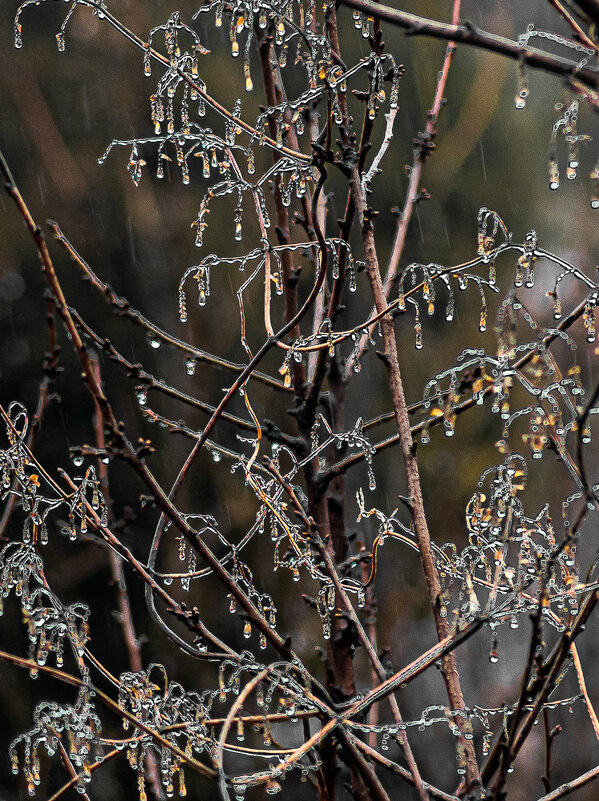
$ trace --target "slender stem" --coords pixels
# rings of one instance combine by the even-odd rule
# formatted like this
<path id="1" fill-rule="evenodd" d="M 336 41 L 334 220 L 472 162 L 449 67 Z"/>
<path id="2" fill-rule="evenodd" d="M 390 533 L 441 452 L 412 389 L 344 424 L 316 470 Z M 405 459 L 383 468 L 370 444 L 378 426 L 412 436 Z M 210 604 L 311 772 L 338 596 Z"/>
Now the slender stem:
<path id="1" fill-rule="evenodd" d="M 514 362 L 513 369 L 519 371 L 533 360 L 538 353 L 541 347 L 547 348 L 560 338 L 560 333 L 569 329 L 584 313 L 588 305 L 588 299 L 585 299 L 575 307 L 569 315 L 561 320 L 560 324 L 539 340 L 539 345 Z M 329 481 L 338 474 L 363 461 L 368 453 L 364 451 L 351 455 L 327 468 L 320 477 L 323 483 Z M 411 426 L 411 434 L 413 438 L 424 429 L 431 429 L 444 423 L 442 417 L 432 418 L 428 417 Z M 452 407 L 452 413 L 459 415 L 477 406 L 476 399 L 472 396 Z M 376 453 L 399 444 L 401 439 L 400 434 L 395 434 L 381 441 L 374 446 Z M 491 385 L 481 390 L 485 399 L 491 396 L 495 388 Z M 422 405 L 421 402 L 407 407 L 408 413 Z"/>
<path id="2" fill-rule="evenodd" d="M 588 48 L 597 52 L 599 49 L 597 45 L 585 32 L 574 16 L 560 0 L 548 0 L 549 3 L 560 15 L 564 19 L 574 32 L 574 37 Z"/>
<path id="3" fill-rule="evenodd" d="M 575 668 L 580 689 L 583 696 L 596 738 L 599 740 L 599 721 L 590 698 L 586 687 L 586 683 L 582 666 L 576 645 L 573 642 L 570 648 Z"/>
<path id="4" fill-rule="evenodd" d="M 56 735 L 56 732 L 53 730 L 57 738 L 58 746 L 62 761 L 71 779 L 77 781 L 78 775 L 74 768 L 72 763 L 60 737 Z M 90 801 L 89 796 L 84 791 L 81 795 L 82 801 Z"/>
<path id="5" fill-rule="evenodd" d="M 599 74 L 596 70 L 588 68 L 579 69 L 577 62 L 533 48 L 521 45 L 517 42 L 476 28 L 472 23 L 461 25 L 448 24 L 384 6 L 369 0 L 340 0 L 341 4 L 355 9 L 375 18 L 397 25 L 406 30 L 408 34 L 415 36 L 428 36 L 461 43 L 496 53 L 517 61 L 522 59 L 528 67 L 541 69 L 547 72 L 566 77 L 575 76 L 583 83 L 594 89 L 599 88 Z"/>
<path id="6" fill-rule="evenodd" d="M 578 789 L 593 781 L 599 777 L 599 765 L 598 765 L 578 777 L 563 784 L 551 792 L 538 799 L 538 801 L 558 801 Z"/>
<path id="7" fill-rule="evenodd" d="M 387 314 L 381 322 L 385 352 L 385 361 L 408 487 L 410 508 L 428 591 L 430 605 L 440 641 L 449 635 L 449 623 L 441 616 L 439 600 L 442 591 L 432 547 L 424 507 L 418 464 L 413 444 L 408 412 L 399 364 L 393 319 Z M 366 273 L 372 290 L 377 311 L 383 311 L 387 305 L 380 272 L 372 226 L 368 219 L 366 203 L 358 171 L 353 167 L 351 183 L 362 231 L 362 238 L 366 262 Z M 466 758 L 466 777 L 470 787 L 480 783 L 479 770 L 472 742 L 472 724 L 467 718 L 458 715 L 457 724 L 460 729 L 460 743 Z M 443 659 L 443 675 L 451 708 L 455 710 L 466 710 L 455 656 L 452 652 Z"/>
<path id="8" fill-rule="evenodd" d="M 144 52 L 149 52 L 152 58 L 165 66 L 169 71 L 173 71 L 191 88 L 216 112 L 225 119 L 234 124 L 255 139 L 261 139 L 266 146 L 303 164 L 308 164 L 312 161 L 310 156 L 290 149 L 279 144 L 268 136 L 263 136 L 254 128 L 240 118 L 235 116 L 210 95 L 203 88 L 178 66 L 174 67 L 169 59 L 157 51 L 123 24 L 119 19 L 109 12 L 100 0 L 80 0 L 80 3 L 102 12 L 102 18 L 108 22 L 120 33 Z"/>
<path id="9" fill-rule="evenodd" d="M 414 159 L 410 171 L 404 206 L 398 220 L 383 289 L 386 298 L 388 299 L 398 274 L 400 261 L 403 254 L 408 228 L 419 197 L 419 188 L 421 176 L 428 155 L 432 152 L 433 142 L 436 135 L 436 125 L 441 109 L 448 77 L 456 48 L 454 41 L 449 41 L 437 83 L 432 105 L 428 112 L 424 135 L 418 137 L 418 146 L 414 151 Z M 361 335 L 358 352 L 350 357 L 347 368 L 348 372 L 352 370 L 354 361 L 361 357 L 374 330 L 373 324 Z M 461 0 L 454 0 L 452 16 L 452 25 L 458 25 L 461 11 Z"/>
<path id="10" fill-rule="evenodd" d="M 30 424 L 26 442 L 27 448 L 32 449 L 39 434 L 55 383 L 55 379 L 58 368 L 58 363 L 60 348 L 57 343 L 55 321 L 55 305 L 52 297 L 48 297 L 46 301 L 47 311 L 46 316 L 49 338 L 49 349 L 44 362 L 44 369 L 45 375 L 40 384 L 37 407 Z M 15 506 L 17 496 L 14 491 L 16 487 L 16 479 L 15 479 L 5 505 L 0 522 L 0 541 L 4 536 L 5 532 Z"/>
<path id="11" fill-rule="evenodd" d="M 229 730 L 237 713 L 243 705 L 246 699 L 257 686 L 266 678 L 269 673 L 269 669 L 263 669 L 246 684 L 231 707 L 223 723 L 217 745 L 215 764 L 219 775 L 219 784 L 223 798 L 227 801 L 228 797 L 226 786 L 223 764 L 223 754 L 226 741 Z"/>
<path id="12" fill-rule="evenodd" d="M 207 778 L 215 779 L 217 775 L 216 771 L 188 755 L 175 744 L 168 740 L 159 732 L 141 721 L 134 715 L 121 707 L 102 691 L 97 688 L 93 687 L 97 699 L 101 701 L 104 706 L 114 712 L 121 718 L 125 718 L 137 728 L 149 735 L 163 747 L 167 748 L 199 774 Z M 17 666 L 30 670 L 34 669 L 43 672 L 56 679 L 72 686 L 80 688 L 91 688 L 89 681 L 85 682 L 77 677 L 46 665 L 42 666 L 33 660 L 23 658 L 13 654 L 0 650 L 0 658 Z"/>
<path id="13" fill-rule="evenodd" d="M 129 665 L 132 671 L 137 672 L 142 671 L 142 664 L 140 644 L 136 635 L 131 607 L 122 560 L 115 550 L 109 548 L 109 559 L 113 582 L 116 588 L 119 611 L 119 618 L 128 655 Z M 162 801 L 165 797 L 159 777 L 155 755 L 149 750 L 145 757 L 145 764 L 155 798 Z M 104 497 L 104 501 L 108 508 L 108 525 L 111 525 L 112 511 L 107 465 L 99 458 L 97 465 L 98 475 L 101 491 Z M 104 450 L 105 440 L 100 409 L 96 404 L 94 425 L 96 444 L 100 451 Z M 97 383 L 101 386 L 101 377 L 99 360 L 93 357 L 92 362 Z"/>
<path id="14" fill-rule="evenodd" d="M 354 744 L 368 756 L 373 761 L 408 782 L 414 784 L 414 779 L 411 773 L 403 767 L 384 756 L 367 744 L 352 735 L 348 735 L 353 739 Z M 457 796 L 448 794 L 426 782 L 423 782 L 424 789 L 429 793 L 431 797 L 440 801 L 458 801 Z"/>
<path id="15" fill-rule="evenodd" d="M 187 353 L 199 362 L 205 362 L 236 373 L 242 373 L 246 365 L 237 364 L 202 350 L 176 337 L 160 328 L 136 309 L 132 308 L 128 300 L 118 295 L 110 285 L 102 281 L 78 252 L 66 237 L 56 222 L 48 221 L 48 225 L 59 243 L 65 248 L 74 262 L 83 272 L 93 287 L 103 294 L 105 298 L 114 308 L 119 315 L 124 315 L 159 339 L 168 344 Z M 277 380 L 266 374 L 258 371 L 253 371 L 251 378 L 272 387 L 283 391 L 287 391 L 282 382 Z"/>

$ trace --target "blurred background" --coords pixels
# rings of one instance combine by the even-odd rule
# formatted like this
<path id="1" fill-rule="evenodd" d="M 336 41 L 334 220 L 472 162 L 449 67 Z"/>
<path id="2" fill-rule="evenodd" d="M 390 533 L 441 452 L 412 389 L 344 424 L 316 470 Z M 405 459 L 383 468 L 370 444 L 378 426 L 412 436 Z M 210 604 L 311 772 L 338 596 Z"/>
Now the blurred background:
<path id="1" fill-rule="evenodd" d="M 141 53 L 85 8 L 78 9 L 67 28 L 65 53 L 58 52 L 55 37 L 66 11 L 65 4 L 43 3 L 23 13 L 23 49 L 13 47 L 13 17 L 19 3 L 7 0 L 0 16 L 0 145 L 37 223 L 52 218 L 99 276 L 165 331 L 236 362 L 244 362 L 235 292 L 243 279 L 236 269 L 212 271 L 212 292 L 205 309 L 191 303 L 188 323 L 178 320 L 177 287 L 183 272 L 209 252 L 241 255 L 259 242 L 248 204 L 243 242 L 232 241 L 232 204 L 214 201 L 204 250 L 197 251 L 191 227 L 207 185 L 196 163 L 187 187 L 173 168 L 162 182 L 155 178 L 156 154 L 151 147 L 141 153 L 148 165 L 137 188 L 126 171 L 130 149 L 115 148 L 101 167 L 97 161 L 112 140 L 152 135 L 149 101 L 156 78 L 144 78 Z M 551 131 L 558 114 L 554 106 L 574 99 L 558 77 L 527 70 L 530 92 L 525 110 L 516 110 L 517 64 L 494 54 L 458 45 L 437 129 L 436 148 L 423 170 L 422 184 L 431 198 L 416 205 L 402 262 L 458 264 L 476 255 L 476 217 L 481 205 L 496 210 L 519 242 L 534 228 L 540 244 L 596 277 L 598 212 L 591 209 L 589 174 L 598 157 L 599 124 L 591 109 L 581 103 L 578 131 L 593 138 L 581 150 L 579 177 L 550 192 L 547 175 Z M 36 407 L 47 340 L 43 278 L 35 248 L 9 197 L 0 194 L 0 402 L 21 401 L 31 413 Z M 386 47 L 405 68 L 393 143 L 382 164 L 383 175 L 373 182 L 372 206 L 379 211 L 376 232 L 382 263 L 388 258 L 396 219 L 392 208 L 403 207 L 414 138 L 424 127 L 447 45 L 384 27 Z M 503 461 L 494 444 L 501 436 L 499 421 L 484 406 L 459 419 L 452 445 L 436 430 L 420 461 L 432 534 L 437 542 L 465 543 L 464 508 L 482 471 Z M 67 299 L 102 337 L 109 337 L 124 356 L 172 385 L 215 404 L 232 378 L 225 371 L 200 365 L 193 376 L 187 375 L 184 354 L 167 346 L 151 349 L 143 330 L 113 313 L 55 242 L 51 250 Z M 115 674 L 127 668 L 106 552 L 92 543 L 70 543 L 56 527 L 44 555 L 49 582 L 66 604 L 80 599 L 91 605 L 92 648 Z M 388 645 L 395 670 L 434 643 L 434 634 L 418 558 L 388 542 L 377 584 L 379 645 Z M 480 300 L 474 287 L 458 295 L 456 321 L 446 325 L 442 311 L 423 319 L 424 349 L 416 352 L 410 311 L 397 324 L 408 402 L 418 401 L 428 379 L 452 363 L 465 346 L 494 352 L 497 299 L 490 296 L 488 333 L 477 332 Z M 93 441 L 93 408 L 64 332 L 59 330 L 62 372 L 35 451 L 48 469 L 73 468 L 68 449 Z M 238 540 L 256 518 L 256 500 L 225 460 L 217 465 L 205 454 L 179 497 L 182 509 L 214 515 L 228 538 Z M 509 638 L 499 629 L 500 662 L 490 667 L 488 630 L 465 645 L 458 655 L 467 703 L 497 706 L 514 699 L 527 631 Z M 70 699 L 70 692 L 41 677 L 33 684 L 23 671 L 3 664 L 0 673 L 0 799 L 10 801 L 25 792 L 9 772 L 7 741 L 31 726 L 32 706 L 42 698 Z M 300 592 L 315 593 L 307 579 L 295 586 L 286 570 L 271 576 L 270 544 L 257 542 L 247 552 L 258 585 L 279 597 L 280 630 L 292 633 L 294 646 L 316 672 L 322 671 L 315 649 L 321 637 L 317 614 L 306 610 Z M 125 420 L 130 440 L 151 437 L 157 450 L 149 465 L 168 488 L 191 447 L 188 439 L 151 426 L 142 417 L 135 396 L 135 380 L 100 355 L 102 374 L 118 418 Z M 252 120 L 263 102 L 258 63 L 252 62 L 255 90 L 246 97 L 241 65 L 231 61 L 227 24 L 216 30 L 212 15 L 204 14 L 193 25 L 211 54 L 201 60 L 201 74 L 213 96 L 229 109 L 243 95 L 243 118 Z M 536 29 L 568 34 L 548 2 L 465 0 L 461 17 L 486 30 L 515 40 L 532 22 Z M 129 576 L 132 607 L 145 663 L 162 662 L 172 678 L 190 689 L 216 683 L 215 670 L 179 655 L 148 618 L 139 581 Z M 598 744 L 581 703 L 552 713 L 552 725 L 563 723 L 565 731 L 554 743 L 554 787 L 597 763 Z M 144 488 L 122 465 L 109 468 L 115 518 L 128 518 L 124 539 L 144 562 L 157 514 L 138 502 Z M 370 351 L 347 393 L 347 427 L 390 409 L 383 368 Z M 455 755 L 447 730 L 436 725 L 412 738 L 424 777 L 449 790 L 454 789 Z M 523 503 L 531 517 L 548 501 L 558 518 L 570 479 L 550 453 L 531 472 Z M 110 10 L 142 38 L 177 9 L 188 24 L 195 4 L 180 9 L 167 0 L 123 0 Z M 508 784 L 509 796 L 517 801 L 542 796 L 543 753 L 541 732 L 531 737 Z M 376 490 L 368 494 L 367 504 L 391 513 L 405 488 L 397 450 L 391 448 L 375 460 Z M 91 798 L 135 798 L 135 773 L 115 762 L 99 771 L 90 789 Z M 399 699 L 405 719 L 417 718 L 424 707 L 444 701 L 440 677 L 431 670 Z M 257 384 L 251 397 L 257 412 L 294 433 L 288 400 Z M 360 542 L 373 536 L 375 522 L 356 524 L 355 490 L 367 484 L 365 465 L 348 473 L 346 524 Z M 8 604 L 0 629 L 0 649 L 25 654 L 25 632 L 15 603 Z M 580 649 L 592 699 L 599 704 L 597 622 L 591 622 Z M 338 10 L 347 63 L 366 55 L 368 46 L 353 29 L 350 9 Z M 372 304 L 365 276 L 358 276 L 358 290 L 339 323 L 344 327 L 362 320 Z M 198 429 L 207 418 L 151 393 L 152 408 Z M 400 8 L 443 21 L 451 18 L 451 2 L 404 0 Z M 551 307 L 542 303 L 552 275 L 550 268 L 526 297 L 531 312 L 548 325 Z M 208 580 L 193 599 L 218 632 L 221 610 Z M 328 233 L 335 236 L 345 202 L 341 181 L 331 176 Z M 248 295 L 248 333 L 254 348 L 263 340 L 261 317 L 251 318 L 257 292 Z M 589 386 L 599 373 L 590 348 L 579 350 L 584 385 Z M 506 255 L 497 265 L 502 298 L 513 279 L 514 258 Z M 594 517 L 584 530 L 590 541 L 578 557 L 589 565 L 596 553 Z M 215 439 L 226 445 L 236 445 L 230 430 L 220 424 Z M 213 798 L 217 789 L 199 784 L 190 797 Z M 274 355 L 261 367 L 276 376 L 280 363 Z M 576 683 L 569 676 L 559 692 L 577 694 Z M 554 42 L 543 41 L 549 51 L 572 56 Z M 594 799 L 593 785 L 571 797 Z M 18 512 L 6 536 L 18 537 Z M 377 430 L 377 439 L 394 433 L 391 426 Z M 290 798 L 303 793 L 289 782 Z M 368 683 L 368 672 L 360 667 L 358 678 Z M 310 285 L 307 265 L 301 291 Z M 289 67 L 290 86 L 300 85 Z M 589 471 L 598 459 L 588 452 Z M 580 295 L 565 293 L 572 306 Z M 573 336 L 584 339 L 580 322 Z M 244 647 L 239 623 L 237 648 Z M 236 401 L 230 411 L 245 412 Z M 47 766 L 50 784 L 58 780 Z M 565 148 L 559 159 L 565 173 Z"/>

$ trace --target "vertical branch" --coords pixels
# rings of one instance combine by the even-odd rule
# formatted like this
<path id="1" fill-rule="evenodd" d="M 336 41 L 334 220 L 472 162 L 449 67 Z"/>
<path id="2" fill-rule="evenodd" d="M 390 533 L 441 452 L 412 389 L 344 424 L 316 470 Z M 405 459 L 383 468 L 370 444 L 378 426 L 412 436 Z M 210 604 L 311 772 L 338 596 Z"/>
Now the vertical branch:
<path id="1" fill-rule="evenodd" d="M 586 687 L 586 683 L 577 647 L 573 642 L 570 649 L 580 689 L 583 696 L 596 738 L 599 740 L 599 721 L 590 698 Z"/>
<path id="2" fill-rule="evenodd" d="M 366 591 L 365 606 L 365 612 L 367 616 L 366 632 L 375 655 L 377 651 L 376 613 L 376 602 L 372 586 L 368 586 Z M 378 704 L 374 703 L 370 709 L 368 715 L 368 721 L 371 726 L 375 726 L 378 724 L 379 716 Z M 378 684 L 379 677 L 375 666 L 371 662 L 371 689 L 374 689 Z M 367 585 L 369 574 L 369 570 L 366 563 L 362 561 L 362 584 Z M 376 732 L 370 732 L 369 737 L 369 745 L 374 749 L 377 743 Z"/>
<path id="3" fill-rule="evenodd" d="M 342 588 L 335 565 L 329 552 L 325 550 L 323 556 L 330 576 L 335 586 L 337 595 L 354 627 L 362 646 L 368 655 L 372 671 L 373 689 L 378 686 L 378 682 L 384 682 L 386 678 L 385 670 L 379 658 L 374 644 L 367 635 L 362 624 L 357 615 L 346 592 Z M 428 795 L 423 783 L 419 770 L 405 732 L 404 732 L 399 741 L 410 770 L 412 778 L 418 792 L 421 801 L 427 801 Z M 402 724 L 402 718 L 397 700 L 394 695 L 389 695 L 388 699 L 393 717 L 397 724 Z M 370 745 L 376 745 L 376 734 L 374 734 L 374 742 Z M 376 709 L 377 704 L 373 704 L 372 709 Z"/>
<path id="4" fill-rule="evenodd" d="M 441 110 L 446 84 L 456 48 L 455 42 L 449 41 L 447 45 L 443 64 L 438 77 L 433 103 L 427 114 L 427 120 L 424 133 L 415 140 L 417 144 L 412 165 L 409 172 L 409 177 L 404 206 L 399 215 L 388 266 L 383 285 L 384 296 L 388 299 L 399 271 L 399 266 L 404 249 L 409 226 L 416 203 L 421 199 L 419 190 L 422 171 L 427 158 L 433 150 L 438 116 Z M 348 361 L 348 370 L 352 369 L 354 360 L 360 359 L 367 346 L 369 336 L 372 336 L 375 326 L 373 325 L 361 335 L 358 350 L 351 355 Z M 461 11 L 461 0 L 453 0 L 452 25 L 458 25 Z M 387 125 L 392 124 L 392 118 Z"/>
<path id="5" fill-rule="evenodd" d="M 428 591 L 430 607 L 432 611 L 439 641 L 450 634 L 449 622 L 441 616 L 439 600 L 441 585 L 431 545 L 431 541 L 426 518 L 416 451 L 413 441 L 398 357 L 393 321 L 391 315 L 387 314 L 381 320 L 385 361 L 408 487 L 410 508 Z M 373 230 L 358 171 L 355 166 L 352 171 L 351 182 L 354 199 L 360 222 L 366 263 L 366 274 L 369 281 L 378 313 L 384 313 L 387 303 L 379 267 Z M 444 657 L 442 671 L 452 710 L 466 710 L 455 655 L 451 653 Z M 459 715 L 456 720 L 461 732 L 459 744 L 465 754 L 467 782 L 470 788 L 480 783 L 479 770 L 471 737 L 465 738 L 465 734 L 471 735 L 472 727 L 469 720 Z"/>
<path id="6" fill-rule="evenodd" d="M 559 724 L 552 728 L 550 727 L 549 710 L 545 707 L 543 710 L 543 717 L 545 744 L 545 772 L 542 779 L 546 794 L 550 792 L 551 788 L 552 756 L 552 747 L 554 738 L 562 731 L 562 726 Z"/>
<path id="7" fill-rule="evenodd" d="M 441 587 L 433 552 L 424 507 L 418 464 L 411 432 L 407 406 L 399 364 L 392 316 L 386 312 L 387 302 L 379 265 L 372 222 L 358 163 L 351 167 L 349 178 L 351 197 L 360 226 L 366 267 L 366 273 L 374 298 L 376 312 L 383 315 L 381 322 L 385 352 L 384 357 L 409 493 L 409 503 L 427 586 L 430 604 L 439 640 L 448 636 L 450 632 L 447 620 L 441 617 L 439 599 Z M 467 785 L 473 787 L 480 784 L 480 774 L 471 738 L 472 726 L 468 719 L 459 714 L 457 724 L 461 732 L 458 743 L 464 755 Z M 450 705 L 453 710 L 466 711 L 455 655 L 450 653 L 444 657 L 442 670 Z M 335 9 L 331 8 L 329 19 L 329 29 L 331 33 L 331 42 L 334 52 L 339 50 Z M 342 110 L 344 121 L 341 127 L 342 144 L 346 147 L 351 147 L 347 109 L 344 103 Z M 457 0 L 453 10 L 460 10 Z"/>
<path id="8" fill-rule="evenodd" d="M 258 48 L 267 105 L 274 107 L 284 99 L 281 75 L 275 60 L 272 44 L 272 36 L 257 28 Z M 281 255 L 284 285 L 285 320 L 288 322 L 294 318 L 298 310 L 297 284 L 298 278 L 291 251 L 284 249 Z M 281 176 L 277 173 L 274 180 L 274 198 L 277 222 L 276 229 L 279 244 L 284 245 L 290 242 L 290 225 L 288 208 L 282 203 Z M 305 369 L 303 364 L 291 360 L 291 368 L 296 398 L 301 398 L 305 381 Z M 274 116 L 269 114 L 268 121 L 271 138 L 276 138 L 277 128 Z M 293 127 L 289 125 L 288 135 L 296 149 L 298 144 Z M 299 323 L 288 332 L 294 338 L 300 337 Z M 305 203 L 306 214 L 311 216 L 310 203 Z M 273 151 L 273 161 L 280 161 L 280 155 Z"/>
<path id="9" fill-rule="evenodd" d="M 117 594 L 117 600 L 119 611 L 119 619 L 122 629 L 130 667 L 133 672 L 139 672 L 143 668 L 139 643 L 135 631 L 129 595 L 127 589 L 122 560 L 113 548 L 109 548 L 108 552 L 112 578 Z M 162 801 L 165 797 L 160 780 L 155 756 L 152 751 L 148 750 L 145 757 L 146 769 L 155 798 Z M 112 514 L 112 506 L 108 480 L 108 470 L 105 463 L 99 458 L 97 467 L 100 489 L 104 497 L 106 506 L 108 510 L 108 523 L 109 527 Z M 94 397 L 95 409 L 94 428 L 95 432 L 96 446 L 100 452 L 104 451 L 105 441 L 101 412 L 97 402 Z M 92 366 L 98 386 L 102 384 L 99 359 L 92 357 Z"/>
<path id="10" fill-rule="evenodd" d="M 399 264 L 404 248 L 408 228 L 415 205 L 418 200 L 418 191 L 423 167 L 428 156 L 433 150 L 438 116 L 440 112 L 450 68 L 452 63 L 456 47 L 455 41 L 448 41 L 442 68 L 439 74 L 432 106 L 428 112 L 424 134 L 419 137 L 417 148 L 414 153 L 414 162 L 410 170 L 409 182 L 404 207 L 398 222 L 384 284 L 384 295 L 388 298 L 395 278 L 398 272 Z M 461 0 L 454 0 L 451 24 L 458 26 L 461 8 Z"/>
<path id="11" fill-rule="evenodd" d="M 121 559 L 111 547 L 108 552 L 113 581 L 117 592 L 117 599 L 119 610 L 119 615 L 131 670 L 136 672 L 142 670 L 142 662 L 138 639 L 136 637 L 128 592 Z M 97 467 L 100 486 L 108 511 L 109 526 L 112 516 L 112 506 L 108 480 L 108 472 L 106 464 L 99 458 Z M 105 448 L 105 438 L 100 411 L 96 402 L 96 412 L 94 422 L 94 426 L 96 445 L 99 451 L 103 452 Z M 99 362 L 96 356 L 91 358 L 97 384 L 101 386 L 101 378 Z"/>

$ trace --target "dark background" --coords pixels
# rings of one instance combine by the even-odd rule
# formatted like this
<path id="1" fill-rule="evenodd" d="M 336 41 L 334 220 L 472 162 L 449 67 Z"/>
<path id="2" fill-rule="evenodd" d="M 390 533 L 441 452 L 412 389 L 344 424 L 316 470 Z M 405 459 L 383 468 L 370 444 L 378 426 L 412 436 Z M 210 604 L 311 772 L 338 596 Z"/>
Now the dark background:
<path id="1" fill-rule="evenodd" d="M 18 4 L 9 0 L 0 15 L 0 144 L 37 222 L 53 218 L 97 273 L 162 328 L 225 357 L 243 362 L 234 292 L 241 280 L 235 271 L 214 271 L 212 294 L 203 310 L 190 301 L 190 320 L 185 326 L 178 320 L 177 287 L 183 271 L 208 252 L 240 254 L 254 245 L 250 208 L 246 209 L 247 232 L 240 246 L 231 239 L 231 204 L 214 202 L 205 249 L 198 256 L 191 227 L 206 186 L 196 166 L 188 187 L 173 169 L 161 183 L 154 177 L 155 155 L 150 148 L 142 154 L 149 164 L 137 189 L 125 169 L 130 150 L 116 147 L 101 168 L 96 162 L 111 140 L 151 134 L 148 97 L 156 84 L 143 76 L 141 54 L 85 8 L 77 10 L 67 30 L 65 54 L 57 52 L 55 37 L 67 6 L 50 2 L 23 14 L 23 50 L 13 48 L 12 16 Z M 582 148 L 579 178 L 550 193 L 547 183 L 549 140 L 557 103 L 572 100 L 558 78 L 529 70 L 530 94 L 526 110 L 515 111 L 516 65 L 498 55 L 460 46 L 451 70 L 434 153 L 424 169 L 422 184 L 432 197 L 416 206 L 402 262 L 453 264 L 465 261 L 476 253 L 476 214 L 482 205 L 497 210 L 518 242 L 534 227 L 541 245 L 595 275 L 598 212 L 590 210 L 590 171 L 597 158 L 596 140 Z M 0 195 L 0 401 L 20 400 L 30 411 L 35 408 L 46 341 L 42 277 L 35 249 L 9 197 Z M 437 431 L 420 459 L 430 524 L 435 540 L 465 543 L 464 508 L 482 470 L 501 461 L 494 446 L 501 429 L 486 407 L 461 418 L 451 444 Z M 395 228 L 391 207 L 403 205 L 413 137 L 423 129 L 446 47 L 443 42 L 404 35 L 387 25 L 384 39 L 405 68 L 393 145 L 383 163 L 383 176 L 373 183 L 373 204 L 378 210 L 377 239 L 384 264 Z M 51 251 L 67 298 L 103 336 L 109 336 L 127 357 L 169 382 L 214 404 L 231 378 L 220 370 L 199 367 L 194 378 L 185 374 L 183 354 L 163 345 L 159 352 L 148 348 L 144 331 L 114 316 L 56 244 Z M 127 668 L 105 551 L 92 544 L 72 544 L 54 530 L 45 557 L 49 581 L 66 604 L 81 599 L 92 605 L 92 648 L 115 674 Z M 413 555 L 387 543 L 378 584 L 380 643 L 389 644 L 396 669 L 432 644 L 434 636 L 419 566 Z M 479 300 L 473 288 L 458 296 L 456 321 L 450 325 L 423 314 L 425 349 L 415 352 L 409 313 L 397 323 L 409 403 L 418 399 L 428 378 L 453 362 L 464 346 L 494 348 L 495 299 L 490 299 L 488 334 L 478 334 Z M 64 332 L 60 331 L 63 373 L 56 388 L 60 398 L 48 411 L 36 452 L 46 465 L 69 467 L 69 447 L 92 441 L 92 406 Z M 205 455 L 179 498 L 183 508 L 214 515 L 233 541 L 254 521 L 256 500 L 225 462 L 215 467 Z M 513 698 L 524 657 L 522 642 L 499 629 L 501 662 L 488 665 L 488 631 L 465 646 L 458 657 L 468 703 L 496 706 Z M 158 451 L 150 466 L 169 487 L 190 446 L 180 435 L 169 436 L 141 419 L 130 380 L 119 367 L 104 362 L 101 369 L 118 417 L 126 420 L 130 438 L 152 437 Z M 272 576 L 259 542 L 249 551 L 258 580 L 278 594 L 281 631 L 292 631 L 296 648 L 307 656 L 320 641 L 318 621 L 293 590 L 313 591 L 308 581 L 292 587 L 288 572 Z M 546 2 L 464 2 L 462 16 L 487 30 L 515 39 L 533 21 L 536 28 L 566 32 Z M 138 580 L 130 578 L 132 604 L 145 662 L 162 661 L 171 677 L 190 689 L 216 683 L 214 671 L 181 657 L 148 620 Z M 68 691 L 40 678 L 34 686 L 21 670 L 3 665 L 0 677 L 1 741 L 30 728 L 32 705 L 41 698 L 72 698 Z M 202 74 L 213 96 L 229 108 L 242 92 L 242 68 L 228 56 L 228 25 L 216 31 L 206 14 L 195 25 L 211 54 L 202 60 Z M 551 723 L 563 722 L 566 730 L 554 745 L 555 784 L 575 776 L 595 763 L 597 743 L 580 703 L 571 717 L 567 708 L 555 713 Z M 110 468 L 116 516 L 131 506 L 136 516 L 126 532 L 128 546 L 143 560 L 156 519 L 155 511 L 139 509 L 140 483 L 118 464 Z M 348 393 L 347 425 L 389 408 L 381 366 L 369 355 Z M 450 789 L 454 772 L 451 740 L 438 726 L 412 737 L 425 778 Z M 567 477 L 549 454 L 532 470 L 524 502 L 531 517 L 548 500 L 558 518 Z M 541 734 L 531 737 L 509 789 L 511 799 L 529 799 L 543 795 Z M 376 460 L 377 489 L 366 502 L 391 512 L 404 488 L 398 454 L 392 449 Z M 148 3 L 125 0 L 111 9 L 142 38 L 177 8 L 165 0 Z M 91 798 L 134 798 L 133 771 L 113 765 L 98 772 L 90 791 Z M 442 701 L 440 680 L 431 672 L 400 699 L 405 718 L 417 717 L 424 707 Z M 0 632 L 0 647 L 20 654 L 26 651 L 24 632 L 14 603 L 8 605 Z M 259 386 L 252 397 L 258 412 L 291 430 L 285 402 Z M 590 623 L 581 653 L 592 698 L 598 703 L 596 624 Z M 206 418 L 151 395 L 152 407 L 198 428 Z M 402 2 L 403 9 L 442 20 L 450 17 L 450 2 Z M 342 324 L 363 319 L 371 304 L 364 276 Z M 353 57 L 365 53 L 366 45 L 353 33 L 350 10 L 340 9 L 341 29 Z M 355 526 L 354 490 L 365 483 L 365 469 L 357 468 L 348 477 L 346 525 Z M 195 599 L 218 629 L 220 607 L 208 581 Z M 17 798 L 3 742 L 0 751 L 0 799 Z M 257 64 L 253 64 L 255 90 L 244 102 L 244 117 L 251 121 L 262 98 Z M 548 323 L 542 298 L 550 279 L 540 274 L 530 309 Z M 581 104 L 578 130 L 599 137 L 596 115 Z M 513 258 L 498 262 L 499 281 L 505 290 L 513 278 Z M 598 372 L 589 348 L 579 351 L 585 381 Z M 332 198 L 328 224 L 343 214 L 343 193 Z M 585 529 L 591 542 L 580 558 L 594 557 L 595 518 Z M 250 337 L 256 346 L 263 335 L 259 317 L 250 323 Z M 233 445 L 230 432 L 220 425 L 216 439 Z M 361 524 L 359 538 L 372 536 L 374 525 Z M 280 363 L 273 357 L 263 366 L 275 375 Z M 196 7 L 181 8 L 186 23 Z M 573 798 L 593 798 L 588 787 Z M 574 682 L 557 692 L 577 693 Z M 18 536 L 17 515 L 8 536 Z M 317 656 L 305 658 L 319 672 Z"/>

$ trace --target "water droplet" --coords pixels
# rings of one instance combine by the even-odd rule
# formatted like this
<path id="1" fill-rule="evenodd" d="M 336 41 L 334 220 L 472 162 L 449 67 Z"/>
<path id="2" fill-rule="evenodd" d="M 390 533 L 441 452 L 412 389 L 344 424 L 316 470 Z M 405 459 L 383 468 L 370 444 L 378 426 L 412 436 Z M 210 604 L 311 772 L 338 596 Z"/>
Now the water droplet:
<path id="1" fill-rule="evenodd" d="M 151 348 L 156 349 L 160 348 L 161 344 L 161 341 L 156 337 L 152 335 L 148 335 L 148 344 Z"/>
<path id="2" fill-rule="evenodd" d="M 555 159 L 551 159 L 549 163 L 549 188 L 554 191 L 559 189 L 559 170 L 557 162 Z"/>

